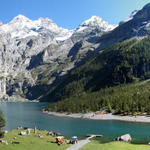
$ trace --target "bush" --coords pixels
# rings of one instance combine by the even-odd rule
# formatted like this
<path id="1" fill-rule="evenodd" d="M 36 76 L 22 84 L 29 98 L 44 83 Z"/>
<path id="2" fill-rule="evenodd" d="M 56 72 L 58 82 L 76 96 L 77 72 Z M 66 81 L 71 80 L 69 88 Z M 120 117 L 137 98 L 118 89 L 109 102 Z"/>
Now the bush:
<path id="1" fill-rule="evenodd" d="M 4 136 L 4 132 L 2 131 L 0 131 L 0 138 L 3 138 Z"/>

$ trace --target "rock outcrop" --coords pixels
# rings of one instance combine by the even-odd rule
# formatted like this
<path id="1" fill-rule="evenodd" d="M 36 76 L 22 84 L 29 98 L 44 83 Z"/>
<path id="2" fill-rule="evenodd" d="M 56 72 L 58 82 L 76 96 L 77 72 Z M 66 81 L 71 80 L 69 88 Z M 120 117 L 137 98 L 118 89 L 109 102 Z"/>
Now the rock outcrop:
<path id="1" fill-rule="evenodd" d="M 132 138 L 131 138 L 130 134 L 126 134 L 124 135 L 123 135 L 117 138 L 117 141 L 130 142 L 131 142 Z"/>

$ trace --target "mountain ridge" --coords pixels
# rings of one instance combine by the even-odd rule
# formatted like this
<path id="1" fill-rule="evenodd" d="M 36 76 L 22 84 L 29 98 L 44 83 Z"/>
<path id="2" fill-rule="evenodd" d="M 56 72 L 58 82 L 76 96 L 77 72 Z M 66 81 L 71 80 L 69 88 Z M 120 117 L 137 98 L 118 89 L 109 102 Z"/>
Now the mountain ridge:
<path id="1" fill-rule="evenodd" d="M 45 92 L 50 88 L 54 81 L 58 80 L 81 61 L 85 58 L 89 51 L 93 51 L 97 46 L 92 46 L 94 48 L 90 48 L 93 44 L 86 40 L 90 35 L 91 31 L 95 32 L 95 27 L 91 29 L 89 26 L 83 36 L 82 32 L 79 37 L 74 36 L 76 31 L 69 30 L 58 26 L 55 22 L 48 18 L 41 18 L 33 21 L 26 17 L 22 15 L 17 15 L 13 20 L 6 24 L 2 24 L 0 27 L 0 47 L 2 50 L 0 53 L 1 78 L 0 83 L 1 84 L 0 89 L 1 97 L 5 100 L 9 100 L 12 96 L 13 100 L 17 96 L 29 99 L 38 99 Z M 100 32 L 101 35 L 107 31 L 100 30 L 96 32 Z M 83 44 L 77 44 L 81 42 Z M 77 51 L 74 53 L 74 49 Z"/>
<path id="2" fill-rule="evenodd" d="M 84 29 L 79 29 L 86 24 L 87 28 L 88 27 L 94 26 L 98 28 L 99 27 L 103 27 L 105 32 L 112 30 L 116 26 L 110 25 L 101 18 L 96 16 L 93 16 L 89 19 L 81 23 L 77 28 L 73 30 L 69 30 L 58 26 L 54 21 L 48 18 L 40 18 L 37 20 L 35 20 L 33 21 L 23 15 L 19 14 L 19 15 L 13 18 L 10 22 L 6 24 L 3 24 L 1 25 L 5 27 L 0 30 L 5 30 L 5 32 L 12 32 L 12 31 L 9 26 L 10 25 L 14 29 L 18 27 L 20 28 L 16 31 L 22 30 L 24 28 L 30 28 L 28 29 L 35 31 L 39 31 L 40 33 L 41 28 L 44 27 L 47 29 L 51 30 L 51 32 L 61 32 L 61 29 L 64 32 L 69 32 L 70 36 L 67 37 L 69 38 L 71 36 L 74 31 L 78 30 L 79 33 L 79 30 L 83 30 Z M 23 38 L 25 37 L 21 37 L 19 38 Z M 35 35 L 36 37 L 36 34 Z"/>

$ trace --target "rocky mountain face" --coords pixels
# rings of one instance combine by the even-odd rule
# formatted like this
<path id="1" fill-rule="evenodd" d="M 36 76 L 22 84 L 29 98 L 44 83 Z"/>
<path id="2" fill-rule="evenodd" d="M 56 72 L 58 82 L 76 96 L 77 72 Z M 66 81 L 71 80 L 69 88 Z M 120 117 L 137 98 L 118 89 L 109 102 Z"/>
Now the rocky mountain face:
<path id="1" fill-rule="evenodd" d="M 114 26 L 110 25 L 104 21 L 100 18 L 95 16 L 79 25 L 77 29 L 71 31 L 60 27 L 58 25 L 48 18 L 40 18 L 37 20 L 33 21 L 22 15 L 19 15 L 7 24 L 0 23 L 0 98 L 3 100 L 12 100 L 31 99 L 29 100 L 39 99 L 54 85 L 58 84 L 68 71 L 76 66 L 80 62 L 89 56 L 89 52 L 95 50 L 100 45 L 88 41 L 89 37 L 93 37 L 93 39 L 102 35 L 114 29 Z"/>
<path id="2" fill-rule="evenodd" d="M 120 22 L 119 26 L 114 29 L 113 31 L 98 38 L 97 39 L 96 43 L 99 43 L 99 49 L 101 49 L 113 44 L 119 41 L 128 40 L 126 39 L 135 38 L 140 39 L 142 38 L 150 35 L 150 3 L 149 3 L 140 10 L 136 10 L 132 12 L 130 17 L 129 18 L 125 20 Z"/>
<path id="3" fill-rule="evenodd" d="M 72 40 L 76 42 L 77 41 L 88 39 L 89 37 L 92 38 L 96 36 L 100 36 L 114 29 L 116 27 L 114 26 L 109 24 L 103 20 L 103 19 L 96 16 L 92 16 L 91 18 L 81 23 L 78 27 L 74 32 L 71 38 Z"/>

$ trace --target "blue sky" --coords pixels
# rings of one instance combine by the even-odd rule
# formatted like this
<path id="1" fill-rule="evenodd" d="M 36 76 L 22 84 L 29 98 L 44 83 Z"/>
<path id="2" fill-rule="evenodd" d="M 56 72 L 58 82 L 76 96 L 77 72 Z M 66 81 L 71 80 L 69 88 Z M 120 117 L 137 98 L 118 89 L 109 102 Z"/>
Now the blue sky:
<path id="1" fill-rule="evenodd" d="M 72 29 L 76 28 L 80 23 L 94 15 L 101 17 L 105 20 L 111 24 L 117 24 L 122 20 L 123 20 L 128 17 L 133 10 L 137 9 L 141 9 L 145 4 L 150 3 L 150 0 L 1 0 L 0 9 L 0 19 L 3 23 L 7 23 L 19 14 L 25 15 L 27 17 L 33 20 L 35 20 L 41 17 L 48 17 L 55 21 L 58 25 L 65 28 Z"/>

